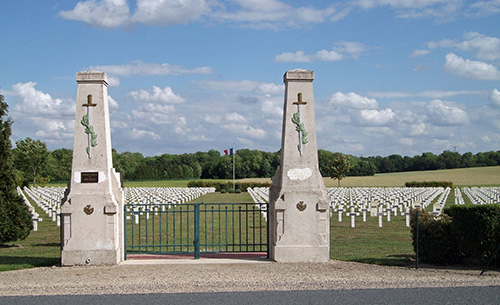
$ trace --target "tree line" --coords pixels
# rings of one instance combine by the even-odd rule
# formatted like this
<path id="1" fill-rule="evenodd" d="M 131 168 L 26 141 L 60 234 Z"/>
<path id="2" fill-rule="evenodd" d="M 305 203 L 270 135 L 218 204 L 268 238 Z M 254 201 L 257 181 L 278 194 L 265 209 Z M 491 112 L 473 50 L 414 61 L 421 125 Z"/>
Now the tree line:
<path id="1" fill-rule="evenodd" d="M 347 176 L 369 176 L 379 173 L 432 170 L 474 167 L 495 166 L 500 164 L 500 151 L 481 152 L 476 154 L 468 152 L 463 154 L 446 150 L 438 155 L 428 152 L 411 157 L 394 154 L 388 156 L 358 157 L 320 149 L 318 155 L 320 173 L 325 177 L 330 177 L 340 180 Z M 141 153 L 123 152 L 112 151 L 114 168 L 123 172 L 126 180 L 202 179 L 232 179 L 233 157 L 212 149 L 207 152 L 186 153 L 177 155 L 167 154 L 145 158 Z M 43 184 L 49 181 L 69 181 L 71 172 L 72 150 L 63 148 L 49 151 L 44 142 L 27 138 L 16 141 L 16 147 L 12 149 L 16 181 L 18 185 L 25 184 L 29 182 Z M 235 175 L 237 179 L 244 178 L 273 177 L 280 162 L 280 152 L 268 152 L 246 149 L 241 149 L 235 152 Z"/>

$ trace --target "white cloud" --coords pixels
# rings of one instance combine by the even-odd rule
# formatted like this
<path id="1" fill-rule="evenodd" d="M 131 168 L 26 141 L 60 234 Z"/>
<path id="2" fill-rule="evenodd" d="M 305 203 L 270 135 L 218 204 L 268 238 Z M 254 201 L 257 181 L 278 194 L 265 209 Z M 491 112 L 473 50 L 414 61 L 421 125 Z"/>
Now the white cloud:
<path id="1" fill-rule="evenodd" d="M 214 115 L 205 114 L 203 118 L 203 121 L 211 124 L 219 124 L 221 122 L 222 118 L 220 116 Z"/>
<path id="2" fill-rule="evenodd" d="M 234 5 L 222 5 L 219 10 L 214 7 L 211 15 L 214 19 L 241 24 L 254 28 L 276 28 L 280 26 L 296 26 L 309 23 L 318 23 L 328 21 L 336 21 L 341 19 L 347 15 L 348 10 L 337 10 L 336 5 L 331 5 L 325 8 L 318 8 L 311 6 L 294 7 L 287 3 L 275 0 L 233 0 Z"/>
<path id="3" fill-rule="evenodd" d="M 424 56 L 430 53 L 430 51 L 428 50 L 415 50 L 408 56 L 411 58 L 415 58 L 417 57 Z"/>
<path id="4" fill-rule="evenodd" d="M 464 60 L 463 58 L 458 56 L 453 53 L 446 54 L 445 70 L 463 77 L 474 79 L 487 80 L 500 80 L 500 71 L 493 65 L 478 61 L 474 61 L 467 59 Z"/>
<path id="5" fill-rule="evenodd" d="M 366 10 L 375 8 L 385 6 L 395 9 L 399 18 L 449 18 L 459 13 L 463 5 L 463 0 L 358 0 L 352 2 L 352 6 L 358 6 Z"/>
<path id="6" fill-rule="evenodd" d="M 108 97 L 108 104 L 110 109 L 118 109 L 119 107 L 119 105 L 117 101 L 113 99 L 109 94 Z"/>
<path id="7" fill-rule="evenodd" d="M 322 50 L 318 51 L 314 54 L 307 55 L 304 51 L 300 50 L 295 52 L 286 52 L 276 55 L 274 59 L 277 62 L 331 62 L 338 61 L 342 60 L 346 58 L 352 58 L 356 59 L 365 52 L 370 49 L 363 44 L 358 42 L 341 41 L 336 43 L 332 50 Z"/>
<path id="8" fill-rule="evenodd" d="M 109 86 L 112 87 L 119 87 L 120 85 L 120 79 L 116 77 L 110 76 L 108 76 Z"/>
<path id="9" fill-rule="evenodd" d="M 329 62 L 338 61 L 343 59 L 343 55 L 338 52 L 334 50 L 329 51 L 325 50 L 320 50 L 322 51 L 318 51 L 313 57 L 312 55 L 312 60 L 317 61 L 324 61 Z"/>
<path id="10" fill-rule="evenodd" d="M 428 42 L 427 45 L 429 49 L 442 48 L 456 48 L 465 51 L 475 52 L 477 57 L 478 58 L 484 60 L 495 60 L 500 59 L 500 38 L 494 37 L 490 37 L 480 33 L 474 32 L 468 32 L 464 34 L 464 39 L 461 43 L 451 39 L 444 39 L 440 41 L 434 42 Z M 420 50 L 424 52 L 428 50 Z"/>
<path id="11" fill-rule="evenodd" d="M 341 41 L 337 43 L 336 42 L 334 49 L 336 51 L 340 53 L 345 54 L 351 57 L 356 59 L 361 55 L 370 49 L 367 47 L 362 43 L 358 42 L 345 41 Z"/>
<path id="12" fill-rule="evenodd" d="M 187 137 L 188 140 L 190 141 L 197 142 L 201 142 L 199 141 L 206 142 L 214 140 L 211 138 L 209 138 L 204 135 L 197 135 L 189 134 Z"/>
<path id="13" fill-rule="evenodd" d="M 164 105 L 151 103 L 147 103 L 149 104 L 139 106 L 138 108 L 132 111 L 132 116 L 135 118 L 140 119 L 141 122 L 151 122 L 155 124 L 162 125 L 172 124 L 175 120 L 175 109 L 173 105 Z"/>
<path id="14" fill-rule="evenodd" d="M 137 8 L 132 18 L 132 21 L 149 25 L 163 25 L 167 26 L 177 24 L 186 24 L 192 21 L 200 20 L 201 16 L 210 11 L 210 7 L 205 0 L 171 0 L 167 1 L 161 0 L 137 0 Z"/>
<path id="15" fill-rule="evenodd" d="M 464 35 L 466 40 L 456 45 L 462 50 L 471 51 L 476 51 L 478 59 L 489 60 L 495 60 L 500 59 L 500 39 L 496 37 L 489 37 L 483 34 L 475 32 L 469 32 Z"/>
<path id="16" fill-rule="evenodd" d="M 392 92 L 369 92 L 368 95 L 377 98 L 401 98 L 422 97 L 433 98 L 435 99 L 454 96 L 465 95 L 484 95 L 488 94 L 484 91 L 463 90 L 453 91 L 426 90 L 428 91 L 416 92 L 418 93 L 400 92 L 396 91 Z"/>
<path id="17" fill-rule="evenodd" d="M 130 21 L 130 13 L 128 4 L 126 0 L 87 0 L 85 1 L 81 1 L 77 3 L 73 10 L 60 12 L 60 16 L 69 20 L 73 20 L 82 21 L 92 26 L 106 28 L 113 28 L 127 26 Z"/>
<path id="18" fill-rule="evenodd" d="M 436 125 L 453 126 L 460 125 L 464 125 L 469 123 L 469 118 L 467 112 L 458 107 L 457 107 L 455 103 L 443 101 L 438 99 L 434 99 L 426 105 L 426 109 L 432 124 Z"/>
<path id="19" fill-rule="evenodd" d="M 421 123 L 423 122 L 416 124 L 411 124 L 410 127 L 410 135 L 415 136 L 420 135 L 427 134 L 426 130 L 426 126 L 425 123 Z"/>
<path id="20" fill-rule="evenodd" d="M 235 112 L 230 113 L 225 115 L 225 120 L 231 122 L 246 122 L 246 118 L 242 115 Z"/>
<path id="21" fill-rule="evenodd" d="M 188 69 L 181 66 L 175 65 L 171 65 L 167 63 L 158 64 L 156 63 L 147 63 L 140 61 L 135 61 L 130 64 L 122 65 L 108 65 L 92 66 L 88 69 L 102 71 L 114 75 L 126 76 L 137 75 L 179 75 L 202 74 L 211 74 L 213 70 L 209 67 L 200 67 L 192 69 Z"/>
<path id="22" fill-rule="evenodd" d="M 360 124 L 364 125 L 377 126 L 384 125 L 390 122 L 394 118 L 395 114 L 390 107 L 381 111 L 373 109 L 364 109 L 360 111 L 360 115 L 357 119 Z"/>
<path id="23" fill-rule="evenodd" d="M 306 55 L 304 51 L 298 51 L 294 53 L 290 52 L 285 52 L 281 54 L 277 55 L 276 55 L 274 60 L 277 62 L 308 62 L 312 61 L 312 59 L 311 55 Z"/>
<path id="24" fill-rule="evenodd" d="M 345 94 L 341 92 L 335 92 L 330 98 L 330 104 L 340 107 L 344 107 L 358 109 L 375 109 L 379 106 L 376 100 L 365 97 L 352 92 Z"/>
<path id="25" fill-rule="evenodd" d="M 139 101 L 154 102 L 158 102 L 172 104 L 185 103 L 186 99 L 176 94 L 172 91 L 171 87 L 167 86 L 163 89 L 154 85 L 153 88 L 148 90 L 140 89 L 142 90 L 132 91 L 127 94 L 134 99 Z"/>
<path id="26" fill-rule="evenodd" d="M 256 139 L 262 139 L 266 137 L 266 132 L 264 129 L 258 128 L 254 128 L 246 124 L 241 124 L 231 123 L 229 124 L 225 124 L 221 125 L 224 129 L 228 130 L 238 135 L 243 135 Z"/>
<path id="27" fill-rule="evenodd" d="M 282 95 L 284 92 L 285 85 L 278 85 L 274 83 L 259 83 L 255 88 L 256 92 L 267 95 Z"/>
<path id="28" fill-rule="evenodd" d="M 402 145 L 407 146 L 412 146 L 416 145 L 416 141 L 415 140 L 411 138 L 408 138 L 404 137 L 406 138 L 402 138 L 397 141 Z"/>
<path id="29" fill-rule="evenodd" d="M 499 0 L 477 1 L 465 7 L 464 0 L 376 0 L 338 1 L 323 8 L 316 7 L 311 4 L 304 6 L 294 6 L 285 1 L 271 0 L 241 0 L 223 1 L 201 0 L 137 0 L 134 13 L 130 12 L 128 1 L 124 0 L 85 0 L 78 2 L 72 10 L 62 11 L 58 14 L 65 19 L 81 21 L 91 26 L 103 28 L 116 28 L 121 27 L 127 29 L 136 24 L 143 24 L 153 26 L 168 26 L 200 21 L 233 23 L 242 26 L 259 29 L 266 28 L 277 29 L 281 27 L 295 27 L 310 24 L 329 22 L 333 22 L 343 19 L 357 8 L 367 10 L 385 6 L 395 11 L 396 16 L 400 18 L 434 18 L 438 22 L 450 21 L 461 15 L 466 17 L 473 16 L 493 15 L 500 13 L 500 5 Z"/>
<path id="30" fill-rule="evenodd" d="M 199 84 L 202 88 L 211 90 L 242 93 L 245 92 L 253 92 L 258 94 L 269 95 L 282 95 L 284 91 L 284 85 L 280 85 L 273 83 L 267 83 L 247 80 L 235 81 L 226 81 L 208 80 L 204 80 L 199 82 Z"/>
<path id="31" fill-rule="evenodd" d="M 295 14 L 298 19 L 305 22 L 310 23 L 318 23 L 323 22 L 329 18 L 335 19 L 340 17 L 340 15 L 335 13 L 338 12 L 333 5 L 323 9 L 318 9 L 310 6 L 308 7 L 300 7 L 296 9 Z"/>
<path id="32" fill-rule="evenodd" d="M 149 138 L 153 140 L 159 140 L 162 138 L 154 132 L 153 131 L 149 131 L 140 129 L 133 128 L 130 134 L 130 135 L 132 139 L 139 140 L 144 140 L 145 138 Z"/>
<path id="33" fill-rule="evenodd" d="M 490 106 L 497 108 L 500 108 L 500 91 L 496 89 L 493 89 L 489 96 L 490 102 Z"/>
<path id="34" fill-rule="evenodd" d="M 64 102 L 62 99 L 54 98 L 49 94 L 35 89 L 36 83 L 34 82 L 28 82 L 26 83 L 18 83 L 12 86 L 14 93 L 21 98 L 21 103 L 14 106 L 15 111 L 23 112 L 25 114 L 32 114 L 58 117 L 62 115 L 74 115 L 75 104 L 72 102 Z"/>
<path id="35" fill-rule="evenodd" d="M 498 0 L 488 0 L 486 1 L 479 1 L 472 3 L 469 5 L 469 9 L 471 14 L 478 17 L 495 15 L 500 13 L 500 1 Z"/>
<path id="36" fill-rule="evenodd" d="M 450 48 L 455 46 L 456 45 L 456 41 L 455 40 L 447 39 L 443 39 L 443 40 L 435 42 L 428 42 L 427 45 L 429 49 L 444 48 Z"/>
<path id="37" fill-rule="evenodd" d="M 283 100 L 281 99 L 265 99 L 264 101 L 263 99 L 261 106 L 261 110 L 263 114 L 267 114 L 274 117 L 282 117 L 283 113 Z"/>
<path id="38" fill-rule="evenodd" d="M 38 138 L 47 143 L 56 143 L 60 145 L 73 138 L 75 102 L 70 100 L 63 100 L 58 98 L 54 98 L 49 94 L 36 89 L 35 90 L 36 82 L 29 82 L 25 83 L 18 83 L 12 86 L 13 90 L 12 95 L 20 98 L 19 102 L 14 104 L 11 112 L 17 130 L 26 130 L 29 136 L 33 136 L 33 134 Z"/>

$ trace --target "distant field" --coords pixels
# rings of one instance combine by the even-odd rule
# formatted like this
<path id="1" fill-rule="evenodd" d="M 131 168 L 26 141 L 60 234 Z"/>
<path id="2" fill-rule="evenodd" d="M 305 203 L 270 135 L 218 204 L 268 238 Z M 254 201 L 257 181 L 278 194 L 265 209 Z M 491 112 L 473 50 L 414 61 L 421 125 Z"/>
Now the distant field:
<path id="1" fill-rule="evenodd" d="M 453 182 L 455 186 L 500 186 L 500 165 L 493 167 L 484 167 L 446 170 L 424 171 L 395 173 L 381 174 L 377 174 L 373 176 L 359 177 L 347 177 L 341 181 L 341 186 L 348 187 L 402 187 L 406 182 L 415 181 L 449 181 Z M 163 180 L 159 181 L 124 181 L 124 187 L 187 187 L 190 180 Z M 243 182 L 253 181 L 258 182 L 271 182 L 271 178 L 250 178 L 236 180 Z M 328 178 L 324 178 L 326 187 L 336 187 L 339 181 Z M 66 183 L 58 182 L 54 184 L 51 183 L 47 186 L 66 186 Z M 215 179 L 209 181 L 231 181 L 233 180 Z"/>
<path id="2" fill-rule="evenodd" d="M 415 181 L 449 181 L 453 182 L 454 186 L 500 186 L 500 165 L 493 167 L 484 167 L 446 170 L 424 171 L 380 174 L 372 176 L 358 177 L 347 177 L 341 181 L 341 186 L 348 187 L 400 187 L 404 186 L 406 182 Z M 338 186 L 338 181 L 328 178 L 324 178 L 326 187 L 334 187 Z M 272 182 L 270 178 L 259 178 L 257 179 L 241 179 L 244 181 Z"/>

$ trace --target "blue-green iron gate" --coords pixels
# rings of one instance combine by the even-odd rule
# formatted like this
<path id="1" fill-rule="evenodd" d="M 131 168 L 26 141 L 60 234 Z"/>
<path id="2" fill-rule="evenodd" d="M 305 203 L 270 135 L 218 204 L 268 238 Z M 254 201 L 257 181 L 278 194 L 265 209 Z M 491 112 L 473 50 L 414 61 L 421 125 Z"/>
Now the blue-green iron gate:
<path id="1" fill-rule="evenodd" d="M 268 208 L 267 203 L 195 203 L 191 204 L 126 204 L 124 208 L 125 256 L 132 254 L 193 254 L 195 258 L 199 258 L 202 253 L 243 252 L 268 252 L 268 238 L 269 234 L 268 217 Z"/>

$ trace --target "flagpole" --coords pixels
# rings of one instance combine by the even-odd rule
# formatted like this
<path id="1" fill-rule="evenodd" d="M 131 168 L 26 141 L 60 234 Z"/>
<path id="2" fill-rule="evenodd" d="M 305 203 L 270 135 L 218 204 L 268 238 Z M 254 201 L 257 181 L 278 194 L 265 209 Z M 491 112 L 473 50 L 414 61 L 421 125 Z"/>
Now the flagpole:
<path id="1" fill-rule="evenodd" d="M 235 143 L 233 143 L 233 150 L 232 148 L 233 156 L 233 191 L 235 191 Z"/>

